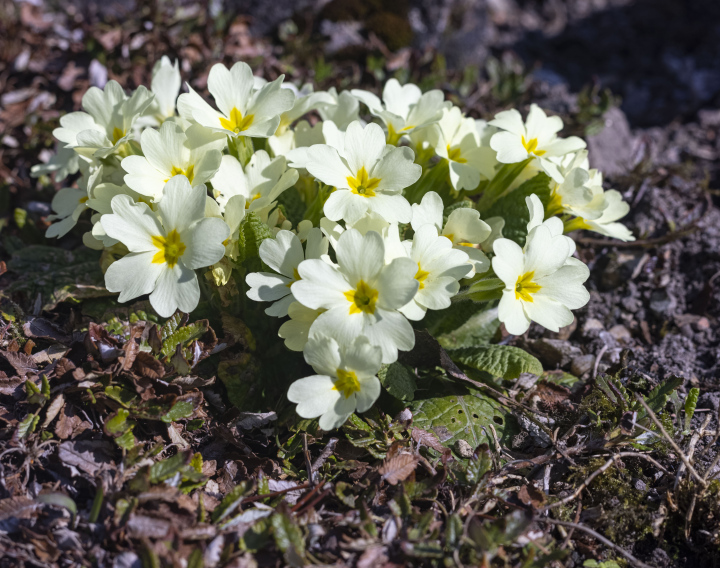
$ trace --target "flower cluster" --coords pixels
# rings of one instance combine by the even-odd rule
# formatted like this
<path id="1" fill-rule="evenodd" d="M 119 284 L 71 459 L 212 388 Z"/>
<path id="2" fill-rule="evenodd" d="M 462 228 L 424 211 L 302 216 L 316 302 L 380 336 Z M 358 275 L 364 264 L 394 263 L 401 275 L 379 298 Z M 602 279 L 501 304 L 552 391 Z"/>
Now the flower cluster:
<path id="1" fill-rule="evenodd" d="M 603 189 L 601 173 L 590 168 L 584 141 L 577 137 L 560 138 L 563 122 L 532 105 L 525 121 L 517 110 L 503 111 L 487 122 L 469 117 L 438 90 L 422 93 L 418 87 L 388 80 L 380 97 L 363 90 L 315 92 L 308 84 L 299 89 L 279 78 L 269 82 L 254 76 L 246 63 L 212 66 L 207 82 L 212 104 L 191 88 L 182 95 L 178 66 L 165 57 L 156 65 L 150 91 L 142 86 L 128 96 L 117 82 L 88 90 L 82 101 L 83 111 L 63 115 L 55 135 L 61 144 L 56 158 L 35 168 L 35 176 L 54 172 L 58 180 L 78 173 L 77 184 L 57 192 L 47 237 L 65 236 L 89 208 L 92 227 L 84 236 L 86 246 L 105 250 L 106 287 L 125 301 L 147 294 L 154 309 L 163 317 L 196 308 L 201 296 L 201 281 L 226 304 L 243 293 L 251 300 L 266 303 L 266 315 L 285 319 L 278 331 L 288 349 L 301 352 L 317 374 L 296 381 L 287 393 L 301 417 L 319 418 L 322 429 L 338 428 L 353 412 L 368 410 L 380 394 L 379 370 L 415 345 L 414 326 L 431 310 L 444 310 L 455 301 L 498 301 L 498 317 L 510 334 L 524 334 L 532 321 L 555 331 L 573 321 L 572 311 L 588 303 L 588 268 L 574 256 L 575 242 L 564 234 L 580 228 L 627 241 L 634 237 L 618 220 L 629 211 L 619 192 Z"/>

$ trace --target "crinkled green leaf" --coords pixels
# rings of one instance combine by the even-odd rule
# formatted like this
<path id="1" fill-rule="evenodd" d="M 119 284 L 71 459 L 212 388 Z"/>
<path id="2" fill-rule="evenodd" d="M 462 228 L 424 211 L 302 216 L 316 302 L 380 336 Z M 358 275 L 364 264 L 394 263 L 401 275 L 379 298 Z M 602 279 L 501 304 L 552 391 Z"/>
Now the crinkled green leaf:
<path id="1" fill-rule="evenodd" d="M 209 324 L 207 320 L 201 320 L 199 321 L 179 328 L 165 338 L 163 341 L 161 352 L 163 356 L 168 357 L 174 353 L 178 344 L 184 345 L 192 341 L 201 337 L 209 329 Z"/>
<path id="2" fill-rule="evenodd" d="M 672 377 L 654 387 L 645 399 L 645 401 L 653 412 L 658 413 L 662 411 L 667 403 L 670 396 L 678 387 L 682 386 L 684 379 L 681 377 Z"/>
<path id="3" fill-rule="evenodd" d="M 539 360 L 522 349 L 516 347 L 504 345 L 484 345 L 453 350 L 449 352 L 450 357 L 455 361 L 470 368 L 487 373 L 494 377 L 501 377 L 508 380 L 516 379 L 522 373 L 530 373 L 540 376 L 544 370 Z"/>
<path id="4" fill-rule="evenodd" d="M 526 181 L 513 191 L 497 200 L 488 211 L 483 214 L 483 218 L 499 216 L 505 220 L 503 231 L 503 237 L 510 239 L 523 246 L 527 235 L 527 224 L 529 220 L 529 212 L 525 200 L 530 194 L 536 194 L 545 207 L 548 205 L 551 193 L 550 188 L 550 179 L 545 173 L 540 173 Z"/>
<path id="5" fill-rule="evenodd" d="M 421 325 L 427 329 L 429 333 L 435 337 L 439 337 L 458 329 L 471 319 L 475 315 L 487 309 L 487 305 L 468 301 L 454 303 L 447 309 L 429 311 L 423 320 Z"/>
<path id="6" fill-rule="evenodd" d="M 700 392 L 699 389 L 694 387 L 689 390 L 686 398 L 684 406 L 685 418 L 684 424 L 685 426 L 685 430 L 689 430 L 692 419 L 695 412 L 696 407 Z"/>
<path id="7" fill-rule="evenodd" d="M 456 329 L 439 336 L 437 338 L 442 347 L 446 349 L 453 349 L 488 344 L 500 326 L 500 322 L 497 318 L 497 308 L 492 308 L 476 313 L 462 325 Z M 462 304 L 469 307 L 469 301 Z"/>
<path id="8" fill-rule="evenodd" d="M 122 449 L 129 451 L 133 449 L 137 444 L 137 440 L 135 437 L 131 428 L 121 435 L 114 439 L 115 443 Z"/>
<path id="9" fill-rule="evenodd" d="M 238 261 L 246 263 L 247 270 L 259 270 L 261 265 L 259 257 L 259 247 L 262 241 L 267 238 L 272 238 L 273 234 L 268 226 L 260 220 L 256 213 L 252 212 L 248 212 L 241 224 L 238 243 L 239 253 Z"/>
<path id="10" fill-rule="evenodd" d="M 24 419 L 20 422 L 18 426 L 17 435 L 19 439 L 25 439 L 29 437 L 29 435 L 33 433 L 39 421 L 39 414 L 30 414 Z"/>
<path id="11" fill-rule="evenodd" d="M 413 399 L 415 391 L 417 387 L 415 374 L 410 367 L 398 362 L 382 367 L 378 374 L 379 379 L 389 394 L 403 401 L 409 401 Z"/>

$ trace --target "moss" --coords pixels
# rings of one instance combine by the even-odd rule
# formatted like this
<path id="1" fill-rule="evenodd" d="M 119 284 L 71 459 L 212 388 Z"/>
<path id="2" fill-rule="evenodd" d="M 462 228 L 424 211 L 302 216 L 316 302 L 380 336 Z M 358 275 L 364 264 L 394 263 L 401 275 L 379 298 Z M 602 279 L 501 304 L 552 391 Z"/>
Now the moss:
<path id="1" fill-rule="evenodd" d="M 619 469 L 614 466 L 595 478 L 583 495 L 583 510 L 598 507 L 602 507 L 602 513 L 595 523 L 608 538 L 620 545 L 633 543 L 653 533 L 651 523 L 656 507 L 647 500 L 646 492 L 633 488 L 632 478 L 637 478 L 649 485 L 650 480 L 645 476 L 640 465 L 628 459 L 625 468 Z M 574 468 L 570 478 L 571 483 L 580 483 L 605 463 L 605 458 L 591 459 L 586 465 Z"/>

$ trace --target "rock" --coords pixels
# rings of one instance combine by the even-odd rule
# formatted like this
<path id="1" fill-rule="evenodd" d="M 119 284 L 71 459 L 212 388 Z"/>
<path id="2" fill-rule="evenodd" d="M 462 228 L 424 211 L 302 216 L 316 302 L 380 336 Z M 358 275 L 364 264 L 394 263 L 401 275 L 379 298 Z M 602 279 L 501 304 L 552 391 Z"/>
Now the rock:
<path id="1" fill-rule="evenodd" d="M 643 492 L 647 490 L 647 486 L 645 482 L 642 480 L 637 478 L 633 478 L 631 482 L 633 488 L 637 490 L 638 491 L 643 491 Z"/>
<path id="2" fill-rule="evenodd" d="M 584 337 L 592 336 L 604 330 L 604 325 L 600 320 L 593 318 L 588 318 L 583 324 L 581 330 Z"/>
<path id="3" fill-rule="evenodd" d="M 675 297 L 668 294 L 667 290 L 656 290 L 651 294 L 650 309 L 654 314 L 660 318 L 665 319 L 672 315 L 677 305 L 677 301 Z"/>
<path id="4" fill-rule="evenodd" d="M 625 310 L 631 313 L 636 313 L 642 306 L 642 302 L 638 298 L 631 296 L 622 299 L 621 304 Z"/>
<path id="5" fill-rule="evenodd" d="M 630 157 L 634 154 L 635 141 L 625 114 L 618 108 L 611 108 L 604 115 L 605 126 L 601 132 L 587 138 L 587 143 L 591 168 L 597 168 L 610 177 L 624 174 L 631 168 Z"/>
<path id="6" fill-rule="evenodd" d="M 710 324 L 709 320 L 705 317 L 701 317 L 694 325 L 695 329 L 698 331 L 703 331 L 709 329 L 710 325 Z"/>
<path id="7" fill-rule="evenodd" d="M 632 337 L 629 331 L 625 326 L 621 325 L 615 325 L 608 331 L 613 338 L 620 343 L 624 343 L 626 344 L 632 342 Z"/>
<path id="8" fill-rule="evenodd" d="M 580 377 L 585 374 L 590 372 L 593 368 L 595 359 L 595 356 L 591 354 L 583 354 L 585 355 L 580 355 L 572 359 L 570 371 L 574 376 Z"/>
<path id="9" fill-rule="evenodd" d="M 696 408 L 701 409 L 711 409 L 717 412 L 720 406 L 720 392 L 708 392 L 701 395 L 698 399 Z"/>
<path id="10" fill-rule="evenodd" d="M 548 366 L 561 367 L 567 365 L 576 356 L 582 353 L 579 348 L 572 345 L 567 341 L 557 339 L 541 338 L 532 342 L 532 348 L 537 354 L 539 359 Z"/>
<path id="11" fill-rule="evenodd" d="M 456 453 L 462 458 L 471 458 L 473 454 L 473 449 L 471 445 L 466 441 L 462 439 L 458 439 L 454 445 L 454 449 Z"/>

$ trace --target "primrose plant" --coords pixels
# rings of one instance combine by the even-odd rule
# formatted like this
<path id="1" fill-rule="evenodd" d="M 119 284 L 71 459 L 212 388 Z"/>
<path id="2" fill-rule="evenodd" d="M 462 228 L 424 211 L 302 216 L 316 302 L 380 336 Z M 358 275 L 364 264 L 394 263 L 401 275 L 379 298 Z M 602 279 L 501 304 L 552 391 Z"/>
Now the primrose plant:
<path id="1" fill-rule="evenodd" d="M 57 180 L 72 175 L 78 180 L 56 194 L 48 237 L 63 237 L 89 209 L 92 229 L 83 236 L 86 246 L 105 251 L 105 286 L 124 302 L 146 294 L 160 317 L 197 308 L 203 289 L 226 306 L 247 306 L 243 298 L 265 303 L 267 318 L 282 318 L 278 333 L 288 350 L 300 351 L 317 374 L 294 381 L 287 395 L 301 417 L 318 418 L 321 429 L 339 428 L 352 413 L 369 410 L 382 392 L 377 373 L 415 345 L 415 332 L 429 311 L 447 310 L 458 301 L 494 310 L 509 334 L 525 334 L 532 322 L 554 331 L 573 322 L 573 311 L 588 303 L 588 268 L 577 257 L 569 231 L 584 229 L 626 241 L 634 238 L 618 220 L 630 210 L 617 191 L 603 189 L 602 173 L 590 168 L 583 139 L 559 137 L 563 122 L 532 104 L 524 120 L 519 110 L 506 110 L 487 121 L 469 118 L 437 89 L 423 94 L 418 87 L 389 79 L 380 97 L 363 90 L 319 92 L 285 83 L 282 76 L 270 82 L 254 76 L 248 64 L 213 65 L 208 76 L 209 101 L 190 88 L 182 95 L 178 65 L 165 57 L 155 66 L 151 89 L 140 87 L 129 95 L 115 81 L 89 89 L 82 99 L 83 111 L 64 115 L 56 132 L 60 151 L 49 163 L 34 167 L 35 176 L 54 172 Z"/>

